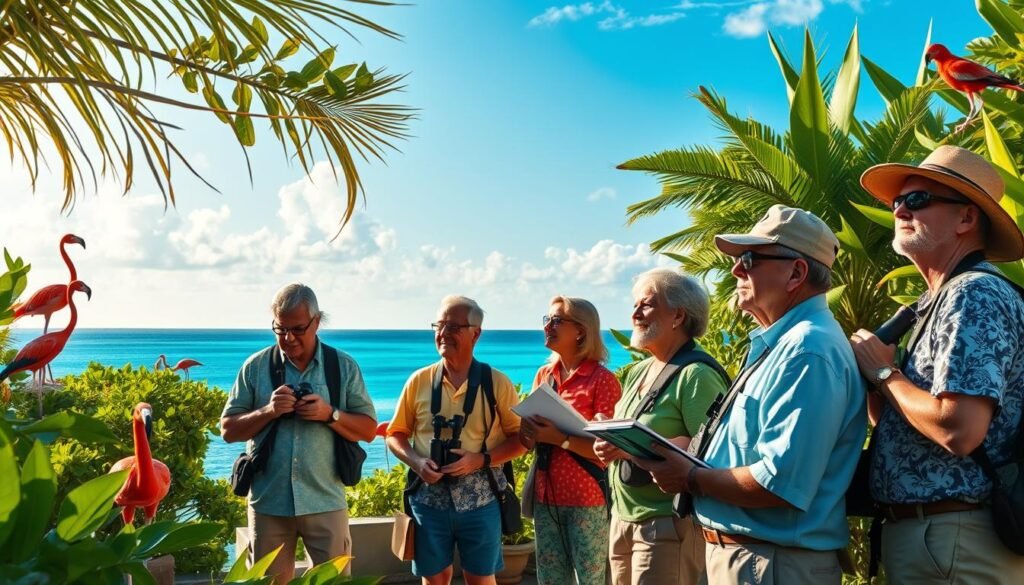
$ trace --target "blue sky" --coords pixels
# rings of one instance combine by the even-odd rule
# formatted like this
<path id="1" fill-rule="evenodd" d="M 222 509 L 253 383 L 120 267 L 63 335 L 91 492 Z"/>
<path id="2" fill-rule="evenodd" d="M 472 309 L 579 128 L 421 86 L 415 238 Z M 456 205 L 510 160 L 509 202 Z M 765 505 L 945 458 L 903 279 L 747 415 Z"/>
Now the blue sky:
<path id="1" fill-rule="evenodd" d="M 400 150 L 362 167 L 368 201 L 339 239 L 330 241 L 340 209 L 339 189 L 325 163 L 314 168 L 312 183 L 264 132 L 253 150 L 254 180 L 250 186 L 240 151 L 226 128 L 198 114 L 174 114 L 172 120 L 186 128 L 178 142 L 222 195 L 186 178 L 179 184 L 178 205 L 166 211 L 153 186 L 143 181 L 124 199 L 112 183 L 79 202 L 70 216 L 59 215 L 60 186 L 48 177 L 33 196 L 22 173 L 6 167 L 2 244 L 33 262 L 30 289 L 67 278 L 55 249 L 60 235 L 69 230 L 86 238 L 89 249 L 73 251 L 81 275 L 97 293 L 80 316 L 83 327 L 265 327 L 269 298 L 280 285 L 297 279 L 313 285 L 338 328 L 413 328 L 427 325 L 441 296 L 458 292 L 475 297 L 487 311 L 486 327 L 534 328 L 554 293 L 588 297 L 597 303 L 606 326 L 628 325 L 631 277 L 657 263 L 645 243 L 685 226 L 685 214 L 674 210 L 627 227 L 625 206 L 658 193 L 652 177 L 615 170 L 615 165 L 632 157 L 686 145 L 714 143 L 719 133 L 690 94 L 704 84 L 727 98 L 731 110 L 783 127 L 789 123 L 785 90 L 764 33 L 770 29 L 798 62 L 805 24 L 825 54 L 821 72 L 837 69 L 854 24 L 859 25 L 862 53 L 909 84 L 914 78 L 930 19 L 934 19 L 933 39 L 960 53 L 968 40 L 991 33 L 970 1 L 770 0 L 761 2 L 635 1 L 563 3 L 529 0 L 423 0 L 416 6 L 354 9 L 404 35 L 400 42 L 352 29 L 360 43 L 325 27 L 325 35 L 339 46 L 337 62 L 363 61 L 408 75 L 406 91 L 393 99 L 420 109 Z M 864 74 L 857 114 L 870 120 L 881 112 L 883 103 Z"/>

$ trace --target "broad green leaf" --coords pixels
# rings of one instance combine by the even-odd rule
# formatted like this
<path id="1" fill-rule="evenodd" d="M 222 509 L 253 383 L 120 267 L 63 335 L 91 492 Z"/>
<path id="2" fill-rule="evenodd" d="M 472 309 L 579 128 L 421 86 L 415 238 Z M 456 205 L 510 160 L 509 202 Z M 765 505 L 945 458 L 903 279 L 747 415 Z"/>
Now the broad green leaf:
<path id="1" fill-rule="evenodd" d="M 817 63 L 809 30 L 805 30 L 804 59 L 800 80 L 797 86 L 790 112 L 790 148 L 797 161 L 816 184 L 825 185 L 831 177 L 829 165 L 830 132 L 827 113 L 821 86 L 816 71 Z"/>
<path id="2" fill-rule="evenodd" d="M 118 439 L 102 421 L 73 411 L 66 411 L 47 416 L 38 421 L 19 428 L 20 432 L 27 434 L 39 434 L 55 432 L 64 437 L 73 439 L 86 443 L 117 443 Z"/>
<path id="3" fill-rule="evenodd" d="M 16 562 L 22 562 L 29 557 L 47 530 L 51 516 L 57 491 L 57 477 L 51 464 L 48 451 L 42 443 L 36 440 L 23 464 L 21 476 L 22 499 L 18 514 L 18 537 L 8 545 L 10 557 Z"/>
<path id="4" fill-rule="evenodd" d="M 887 104 L 898 98 L 907 88 L 900 81 L 870 60 L 866 57 L 861 57 L 867 73 Z"/>
<path id="5" fill-rule="evenodd" d="M 231 568 L 224 578 L 224 583 L 230 583 L 239 582 L 247 579 L 247 555 L 243 553 L 238 555 Z M 254 564 L 254 568 L 261 563 L 263 559 Z M 269 555 L 263 558 L 270 557 L 272 563 L 273 558 Z M 261 574 L 256 576 L 262 576 L 262 572 Z"/>
<path id="6" fill-rule="evenodd" d="M 140 549 L 136 551 L 136 555 L 142 557 L 154 557 L 175 552 L 210 542 L 223 529 L 222 525 L 214 523 L 193 523 L 182 525 L 176 525 L 171 532 L 154 546 L 145 550 Z"/>
<path id="7" fill-rule="evenodd" d="M 92 538 L 81 540 L 71 545 L 67 552 L 67 574 L 66 578 L 68 583 L 79 583 L 81 577 L 116 566 L 121 561 L 112 548 L 104 542 Z"/>
<path id="8" fill-rule="evenodd" d="M 837 311 L 845 293 L 847 285 L 843 284 L 832 288 L 826 293 L 826 300 L 828 305 L 834 312 Z"/>
<path id="9" fill-rule="evenodd" d="M 924 45 L 921 56 L 915 83 L 916 86 L 923 86 L 926 81 L 926 74 L 928 70 L 928 62 L 926 58 L 927 51 L 931 44 L 931 40 L 933 24 L 933 18 L 929 23 L 929 24 Z"/>
<path id="10" fill-rule="evenodd" d="M 661 254 L 681 264 L 687 263 L 688 259 L 684 256 L 679 254 L 668 252 L 661 252 Z"/>
<path id="11" fill-rule="evenodd" d="M 234 118 L 234 128 L 239 141 L 244 146 L 249 147 L 255 145 L 256 136 L 254 126 L 251 117 L 246 115 L 236 115 Z"/>
<path id="12" fill-rule="evenodd" d="M 186 71 L 182 76 L 182 80 L 183 84 L 187 91 L 191 93 L 196 93 L 198 90 L 197 77 L 197 73 L 194 71 Z"/>
<path id="13" fill-rule="evenodd" d="M 833 125 L 841 129 L 844 134 L 849 134 L 851 125 L 853 121 L 860 79 L 860 60 L 858 36 L 858 30 L 855 26 L 846 50 L 832 93 L 829 109 L 829 116 Z"/>
<path id="14" fill-rule="evenodd" d="M 918 143 L 924 148 L 929 151 L 933 151 L 944 143 L 935 141 L 927 135 L 915 128 L 914 132 Z"/>
<path id="15" fill-rule="evenodd" d="M 918 299 L 917 297 L 908 295 L 893 295 L 889 297 L 899 305 L 908 306 L 917 301 Z"/>
<path id="16" fill-rule="evenodd" d="M 919 276 L 920 274 L 914 265 L 907 265 L 895 269 L 883 276 L 875 286 L 879 288 L 885 283 L 891 280 Z"/>
<path id="17" fill-rule="evenodd" d="M 347 85 L 331 71 L 324 72 L 324 85 L 330 95 L 334 96 L 340 99 L 344 99 L 347 95 Z"/>
<path id="18" fill-rule="evenodd" d="M 132 585 L 157 585 L 157 582 L 149 571 L 141 561 L 134 561 L 122 564 L 118 567 L 132 577 Z"/>
<path id="19" fill-rule="evenodd" d="M 835 234 L 842 245 L 842 249 L 847 252 L 855 253 L 862 257 L 867 256 L 867 252 L 861 240 L 856 233 L 853 228 L 844 217 L 840 215 L 841 225 L 841 230 Z"/>
<path id="20" fill-rule="evenodd" d="M 283 82 L 283 86 L 294 91 L 299 91 L 305 89 L 308 84 L 301 74 L 297 72 L 292 71 L 288 72 Z"/>
<path id="21" fill-rule="evenodd" d="M 354 84 L 354 90 L 357 92 L 361 92 L 367 90 L 373 83 L 373 74 L 368 71 L 364 62 L 357 72 Z"/>
<path id="22" fill-rule="evenodd" d="M 169 520 L 162 520 L 142 527 L 137 531 L 136 536 L 138 543 L 136 550 L 148 550 L 155 547 L 164 539 L 175 530 L 175 525 L 173 521 Z"/>
<path id="23" fill-rule="evenodd" d="M 343 80 L 347 80 L 352 74 L 356 72 L 358 65 L 353 63 L 334 69 L 333 72 L 339 79 Z"/>
<path id="24" fill-rule="evenodd" d="M 1024 32 L 1024 18 L 1017 12 L 1002 0 L 976 0 L 976 6 L 977 10 L 984 20 L 989 24 L 1002 40 L 1015 49 L 1021 49 L 1021 39 L 1017 36 Z"/>
<path id="25" fill-rule="evenodd" d="M 67 496 L 61 506 L 56 528 L 56 535 L 67 542 L 74 542 L 92 533 L 103 525 L 113 504 L 113 499 L 123 486 L 129 471 L 120 471 L 93 479 L 72 490 Z"/>
<path id="26" fill-rule="evenodd" d="M 206 55 L 210 60 L 215 61 L 220 61 L 222 57 L 221 45 L 220 44 L 215 37 L 210 37 L 210 46 L 206 53 Z"/>
<path id="27" fill-rule="evenodd" d="M 301 39 L 294 38 L 285 40 L 275 56 L 275 60 L 282 60 L 295 54 L 299 49 L 301 45 Z"/>
<path id="28" fill-rule="evenodd" d="M 252 92 L 249 86 L 243 83 L 238 83 L 232 93 L 232 100 L 237 105 L 239 110 L 245 112 L 249 112 L 252 98 Z"/>
<path id="29" fill-rule="evenodd" d="M 262 19 L 257 16 L 254 16 L 251 23 L 254 31 L 261 42 L 265 45 L 269 39 L 268 31 Z"/>
<path id="30" fill-rule="evenodd" d="M 0 547 L 12 532 L 18 517 L 18 509 L 21 499 L 21 484 L 17 479 L 20 475 L 16 458 L 14 453 L 13 444 L 8 434 L 0 432 L 0 479 L 0 520 Z"/>
<path id="31" fill-rule="evenodd" d="M 218 119 L 225 123 L 230 123 L 230 117 L 222 111 L 227 109 L 226 104 L 218 93 L 210 86 L 205 86 L 202 91 L 202 94 L 208 105 L 212 108 L 219 110 L 214 113 Z"/>
<path id="32" fill-rule="evenodd" d="M 1009 279 L 1020 286 L 1024 286 L 1024 262 L 1020 261 L 1014 261 L 1016 262 L 1000 263 L 996 265 Z"/>
<path id="33" fill-rule="evenodd" d="M 322 52 L 304 66 L 300 74 L 307 84 L 315 83 L 330 67 L 335 57 L 335 48 L 328 48 Z"/>
<path id="34" fill-rule="evenodd" d="M 278 547 L 254 563 L 252 567 L 244 574 L 244 578 L 252 579 L 258 577 L 263 577 L 279 553 L 283 545 Z"/>
<path id="35" fill-rule="evenodd" d="M 1004 195 L 1013 200 L 1019 205 L 1024 205 L 1024 179 L 1019 178 L 1016 173 L 1009 172 L 997 166 L 996 168 L 1004 182 L 1005 186 Z"/>
<path id="36" fill-rule="evenodd" d="M 876 207 L 854 203 L 850 203 L 867 218 L 877 224 L 890 229 L 894 229 L 895 222 L 891 211 Z"/>
<path id="37" fill-rule="evenodd" d="M 1019 179 L 1020 177 L 1015 162 L 999 132 L 993 124 L 986 112 L 982 109 L 981 116 L 984 127 L 987 151 L 991 161 L 994 165 Z M 999 203 L 1014 221 L 1019 225 L 1024 221 L 1024 209 L 1013 197 L 1003 197 Z"/>
<path id="38" fill-rule="evenodd" d="M 770 31 L 768 33 L 769 45 L 779 65 L 784 80 L 786 84 L 787 94 L 788 101 L 792 104 L 796 88 L 798 84 L 800 77 L 781 51 Z"/>

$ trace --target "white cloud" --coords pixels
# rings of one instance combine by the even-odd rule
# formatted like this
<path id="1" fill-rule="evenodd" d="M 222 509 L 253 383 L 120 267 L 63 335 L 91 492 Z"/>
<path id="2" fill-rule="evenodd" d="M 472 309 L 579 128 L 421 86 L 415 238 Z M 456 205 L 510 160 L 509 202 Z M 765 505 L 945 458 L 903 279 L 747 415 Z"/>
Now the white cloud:
<path id="1" fill-rule="evenodd" d="M 761 35 L 772 25 L 788 27 L 804 25 L 818 17 L 824 9 L 823 0 L 771 0 L 754 3 L 741 10 L 728 14 L 724 19 L 723 30 L 729 35 L 742 38 L 747 38 Z M 829 0 L 829 4 L 845 4 L 858 12 L 862 11 L 862 0 Z M 684 4 L 697 5 L 684 1 Z"/>
<path id="2" fill-rule="evenodd" d="M 613 188 L 609 187 L 602 187 L 587 195 L 587 201 L 592 202 L 596 202 L 604 199 L 611 200 L 616 198 L 617 194 Z"/>
<path id="3" fill-rule="evenodd" d="M 665 14 L 652 14 L 640 16 L 634 16 L 621 6 L 614 4 L 609 0 L 605 1 L 599 4 L 588 2 L 547 8 L 543 13 L 532 18 L 528 23 L 530 27 L 553 26 L 565 21 L 576 22 L 587 18 L 604 16 L 597 25 L 600 30 L 626 30 L 638 27 L 649 27 L 665 25 L 685 17 L 685 13 L 677 9 L 671 8 Z"/>

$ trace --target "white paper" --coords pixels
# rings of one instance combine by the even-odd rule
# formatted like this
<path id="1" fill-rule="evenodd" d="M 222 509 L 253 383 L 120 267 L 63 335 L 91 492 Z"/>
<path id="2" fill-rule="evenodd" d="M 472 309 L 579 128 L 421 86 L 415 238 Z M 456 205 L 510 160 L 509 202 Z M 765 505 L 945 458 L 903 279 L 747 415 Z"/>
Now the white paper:
<path id="1" fill-rule="evenodd" d="M 591 438 L 593 437 L 582 429 L 589 423 L 574 408 L 563 399 L 546 383 L 542 383 L 518 405 L 512 407 L 513 412 L 524 418 L 536 415 L 546 418 L 561 432 L 572 435 Z"/>

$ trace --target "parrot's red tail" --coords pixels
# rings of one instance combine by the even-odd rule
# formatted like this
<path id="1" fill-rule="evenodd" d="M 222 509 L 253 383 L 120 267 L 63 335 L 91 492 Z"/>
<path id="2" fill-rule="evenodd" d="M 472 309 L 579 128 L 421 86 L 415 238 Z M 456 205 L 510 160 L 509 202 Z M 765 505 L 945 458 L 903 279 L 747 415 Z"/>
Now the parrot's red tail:
<path id="1" fill-rule="evenodd" d="M 1024 86 L 1014 83 L 1004 83 L 1006 84 L 1000 84 L 998 87 L 1007 89 L 1011 89 L 1020 92 L 1024 92 Z"/>

